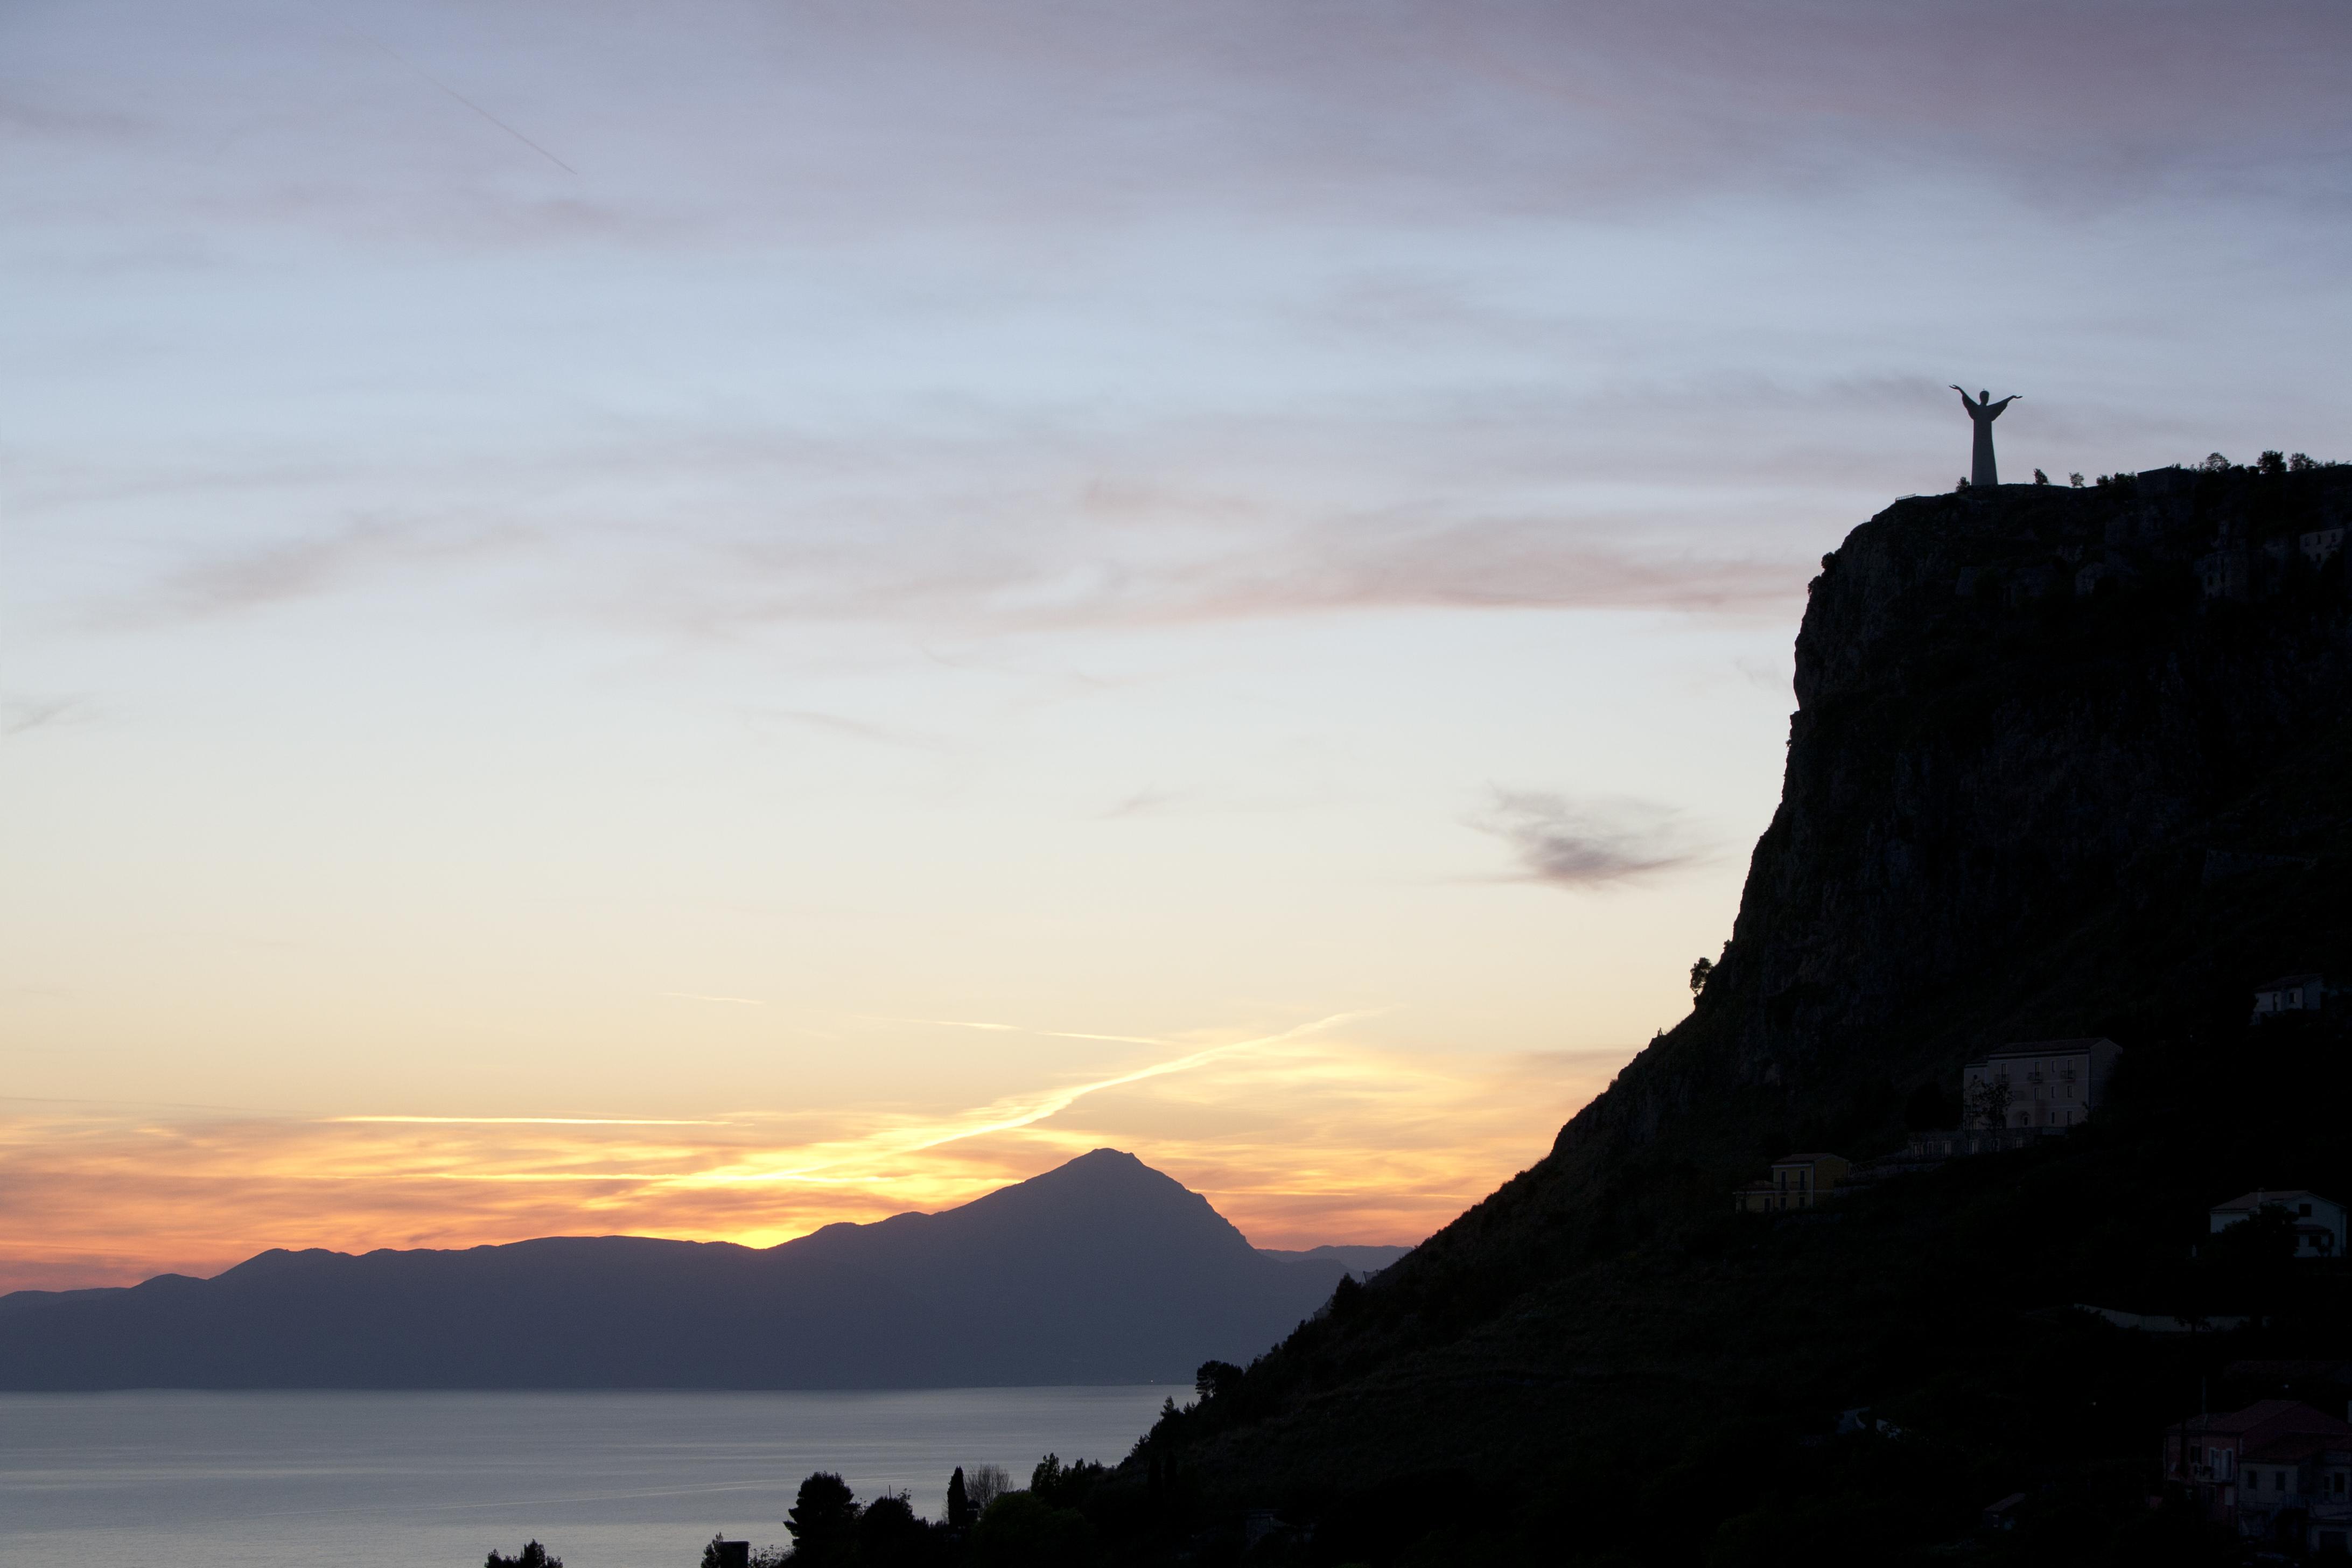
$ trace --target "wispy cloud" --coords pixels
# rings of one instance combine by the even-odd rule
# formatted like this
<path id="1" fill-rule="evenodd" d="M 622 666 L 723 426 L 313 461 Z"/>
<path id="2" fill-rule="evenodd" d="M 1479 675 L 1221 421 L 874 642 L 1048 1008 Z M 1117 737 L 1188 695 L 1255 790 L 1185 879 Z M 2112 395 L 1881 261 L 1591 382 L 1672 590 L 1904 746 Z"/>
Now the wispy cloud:
<path id="1" fill-rule="evenodd" d="M 851 1166 L 860 1167 L 974 1139 L 1020 1131 L 1058 1115 L 1092 1095 L 1194 1070 L 1219 1060 L 1300 1040 L 1363 1015 L 1342 1012 L 1274 1034 L 1215 1045 L 1118 1074 L 1029 1095 L 1010 1097 L 944 1122 L 918 1120 L 874 1131 L 855 1142 L 814 1150 L 815 1158 L 782 1163 L 753 1160 L 684 1179 L 697 1185 L 728 1185 L 823 1179 Z"/>
<path id="2" fill-rule="evenodd" d="M 950 1019 L 891 1018 L 877 1016 L 875 1021 L 929 1025 L 934 1026 L 1052 1037 L 1157 1046 L 1165 1046 L 1172 1043 L 1163 1038 L 1059 1030 L 997 1022 Z"/>
<path id="3" fill-rule="evenodd" d="M 89 619 L 100 626 L 141 627 L 226 616 L 307 600 L 367 584 L 386 572 L 467 563 L 525 542 L 528 531 L 501 523 L 473 527 L 369 518 L 317 529 L 292 531 L 274 539 L 184 550 L 186 558 L 142 588 L 127 593 L 110 588 L 97 599 Z"/>
<path id="4" fill-rule="evenodd" d="M 1675 811 L 1653 803 L 1622 799 L 1573 800 L 1555 794 L 1496 789 L 1490 807 L 1473 819 L 1473 825 L 1504 841 L 1515 851 L 1522 867 L 1520 878 L 1578 889 L 1612 885 L 1685 867 L 1699 857 Z"/>
<path id="5" fill-rule="evenodd" d="M 951 749 L 950 742 L 845 715 L 814 710 L 784 708 L 754 710 L 750 716 L 756 720 L 781 720 L 840 738 L 921 751 L 945 752 Z"/>
<path id="6" fill-rule="evenodd" d="M 74 722 L 83 706 L 82 699 L 21 700 L 0 701 L 0 737 L 15 737 L 48 726 Z"/>
<path id="7" fill-rule="evenodd" d="M 722 1126 L 730 1123 L 710 1119 L 667 1119 L 492 1116 L 381 1115 L 348 1115 L 321 1119 L 329 1124 L 373 1123 L 446 1125 L 647 1126 Z"/>

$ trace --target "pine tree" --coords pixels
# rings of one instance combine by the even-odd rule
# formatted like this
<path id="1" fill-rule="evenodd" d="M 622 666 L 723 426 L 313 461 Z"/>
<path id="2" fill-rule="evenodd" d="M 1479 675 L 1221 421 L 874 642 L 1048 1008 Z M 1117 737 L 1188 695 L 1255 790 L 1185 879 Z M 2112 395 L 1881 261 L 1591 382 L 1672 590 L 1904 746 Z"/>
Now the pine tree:
<path id="1" fill-rule="evenodd" d="M 815 1471 L 803 1482 L 784 1523 L 793 1539 L 795 1559 L 823 1563 L 846 1549 L 848 1540 L 860 1510 L 851 1489 L 838 1474 Z"/>

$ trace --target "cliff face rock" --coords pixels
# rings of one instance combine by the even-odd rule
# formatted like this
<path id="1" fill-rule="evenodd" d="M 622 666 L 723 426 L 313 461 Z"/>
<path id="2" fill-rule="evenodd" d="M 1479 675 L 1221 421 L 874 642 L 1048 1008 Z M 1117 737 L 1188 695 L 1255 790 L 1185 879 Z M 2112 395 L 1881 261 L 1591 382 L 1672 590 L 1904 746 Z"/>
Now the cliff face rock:
<path id="1" fill-rule="evenodd" d="M 1732 939 L 1697 1005 L 1562 1130 L 1551 1152 L 1262 1359 L 1237 1394 L 1164 1424 L 1161 1437 L 1235 1498 L 1454 1465 L 1496 1475 L 1535 1473 L 1579 1423 L 1603 1455 L 1660 1400 L 1700 1413 L 1794 1343 L 1818 1360 L 1790 1378 L 1868 1397 L 1839 1337 L 1774 1336 L 1774 1290 L 1815 1289 L 1816 1266 L 1789 1258 L 1780 1277 L 1724 1259 L 1728 1192 L 1791 1148 L 1827 1148 L 1861 1159 L 1898 1147 L 1921 1099 L 1955 1105 L 1961 1063 L 2005 1041 L 2104 1034 L 2126 1047 L 2114 1094 L 2138 1132 L 2103 1120 L 2043 1152 L 2074 1168 L 2076 1197 L 2017 1211 L 2067 1216 L 2038 1242 L 1984 1237 L 1965 1312 L 1948 1276 L 1955 1244 L 1945 1218 L 1844 1257 L 1860 1294 L 1906 1270 L 1923 1294 L 1850 1326 L 1898 1358 L 1912 1341 L 1891 1322 L 2011 1323 L 2024 1309 L 2182 1255 L 2176 1228 L 2278 1144 L 2258 1113 L 2226 1130 L 2212 1122 L 2216 1063 L 2245 1050 L 2251 987 L 2282 972 L 2352 973 L 2352 609 L 2344 577 L 2352 467 L 2159 471 L 2086 489 L 2021 486 L 1902 500 L 1858 528 L 1822 563 L 1798 638 L 1796 695 L 1781 805 L 1755 849 Z M 2131 1232 L 2090 1276 L 2074 1250 L 2093 1215 Z M 1999 1161 L 1950 1174 L 1981 1199 L 2011 1179 Z M 1813 1297 L 1823 1323 L 1854 1298 Z"/>
<path id="2" fill-rule="evenodd" d="M 2223 808 L 2335 724 L 2352 689 L 2341 533 L 2352 503 L 2352 468 L 2291 472 L 2158 470 L 2122 484 L 2081 489 L 2020 486 L 1901 501 L 1857 529 L 1822 563 L 1796 645 L 1796 696 L 1782 804 L 1755 850 L 1733 938 L 1696 1013 L 1562 1132 L 1563 1150 L 1611 1131 L 1647 1142 L 1696 1114 L 1716 1133 L 1727 1109 L 1761 1131 L 1812 1125 L 1830 1136 L 1847 1100 L 1945 1073 L 2002 1030 L 2055 1034 L 2105 1025 L 2033 984 L 2039 957 L 2063 948 L 2089 922 L 2157 914 L 2169 897 L 2201 881 L 2210 851 L 2294 856 L 2329 833 L 2339 819 L 2326 812 L 2246 824 L 2221 821 Z M 2215 555 L 2231 552 L 2257 564 L 2208 593 Z M 1936 1004 L 1981 995 L 2005 975 L 2004 996 L 1939 1019 Z"/>

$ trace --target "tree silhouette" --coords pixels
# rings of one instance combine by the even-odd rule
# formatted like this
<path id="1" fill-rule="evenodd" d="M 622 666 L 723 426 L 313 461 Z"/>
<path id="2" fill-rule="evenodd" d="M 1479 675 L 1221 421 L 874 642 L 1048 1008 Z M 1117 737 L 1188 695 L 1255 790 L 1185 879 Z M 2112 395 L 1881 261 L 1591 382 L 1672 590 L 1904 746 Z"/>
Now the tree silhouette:
<path id="1" fill-rule="evenodd" d="M 1086 1516 L 1075 1510 L 1053 1509 L 1032 1493 L 1015 1491 L 995 1501 L 975 1527 L 971 1536 L 973 1559 L 993 1568 L 1076 1568 L 1094 1558 L 1095 1533 Z"/>
<path id="2" fill-rule="evenodd" d="M 514 1556 L 507 1556 L 493 1549 L 488 1553 L 485 1568 L 562 1568 L 562 1560 L 551 1555 L 533 1538 Z"/>
<path id="3" fill-rule="evenodd" d="M 1244 1375 L 1243 1369 L 1231 1363 L 1219 1361 L 1202 1363 L 1196 1372 L 1195 1391 L 1200 1399 L 1206 1401 L 1238 1387 Z"/>
<path id="4" fill-rule="evenodd" d="M 2011 1086 L 2005 1078 L 1981 1080 L 1971 1087 L 1965 1097 L 1971 1123 L 1981 1128 L 1997 1129 L 2006 1127 L 2012 1097 Z"/>
<path id="5" fill-rule="evenodd" d="M 1081 1459 L 1064 1466 L 1055 1454 L 1047 1453 L 1032 1471 L 1029 1492 L 1055 1509 L 1083 1509 L 1090 1490 L 1108 1472 L 1104 1465 Z"/>
<path id="6" fill-rule="evenodd" d="M 929 1527 L 915 1515 L 906 1495 L 887 1491 L 865 1506 L 856 1521 L 856 1560 L 862 1568 L 891 1568 L 918 1561 L 929 1544 Z"/>
<path id="7" fill-rule="evenodd" d="M 1694 963 L 1689 973 L 1689 985 L 1695 999 L 1703 994 L 1715 967 L 1714 962 L 1702 955 Z"/>
<path id="8" fill-rule="evenodd" d="M 948 1486 L 946 1505 L 947 1523 L 950 1529 L 959 1531 L 968 1529 L 976 1518 L 978 1510 L 973 1507 L 968 1496 L 963 1469 L 959 1466 L 954 1470 Z"/>
<path id="9" fill-rule="evenodd" d="M 2201 1247 L 2202 1255 L 2217 1266 L 2256 1273 L 2276 1272 L 2294 1261 L 2298 1245 L 2294 1218 L 2282 1204 L 2265 1204 L 2254 1214 L 2213 1234 Z"/>
<path id="10" fill-rule="evenodd" d="M 1000 1466 L 989 1464 L 974 1467 L 967 1487 L 968 1498 L 975 1517 L 982 1513 L 999 1497 L 1008 1494 L 1013 1490 L 1011 1476 Z"/>
<path id="11" fill-rule="evenodd" d="M 838 1474 L 830 1472 L 814 1472 L 803 1482 L 784 1523 L 794 1542 L 794 1559 L 821 1563 L 845 1555 L 852 1528 L 860 1511 L 853 1491 Z"/>

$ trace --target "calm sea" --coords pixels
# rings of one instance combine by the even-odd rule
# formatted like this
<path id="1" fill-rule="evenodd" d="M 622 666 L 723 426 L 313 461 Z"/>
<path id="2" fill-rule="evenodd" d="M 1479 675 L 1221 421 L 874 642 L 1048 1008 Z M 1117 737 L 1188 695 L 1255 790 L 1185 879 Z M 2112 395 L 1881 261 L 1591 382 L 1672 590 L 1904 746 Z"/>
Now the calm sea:
<path id="1" fill-rule="evenodd" d="M 0 1564 L 97 1564 L 126 1568 L 478 1568 L 492 1547 L 510 1552 L 534 1536 L 573 1568 L 694 1568 L 713 1532 L 761 1544 L 788 1541 L 780 1522 L 800 1479 L 814 1468 L 838 1469 L 862 1498 L 886 1488 L 908 1490 L 918 1511 L 937 1516 L 951 1468 L 997 1463 L 1022 1480 L 1042 1453 L 1115 1461 L 1130 1448 L 1173 1387 L 1126 1386 L 836 1394 L 142 1393 L 0 1396 Z"/>

